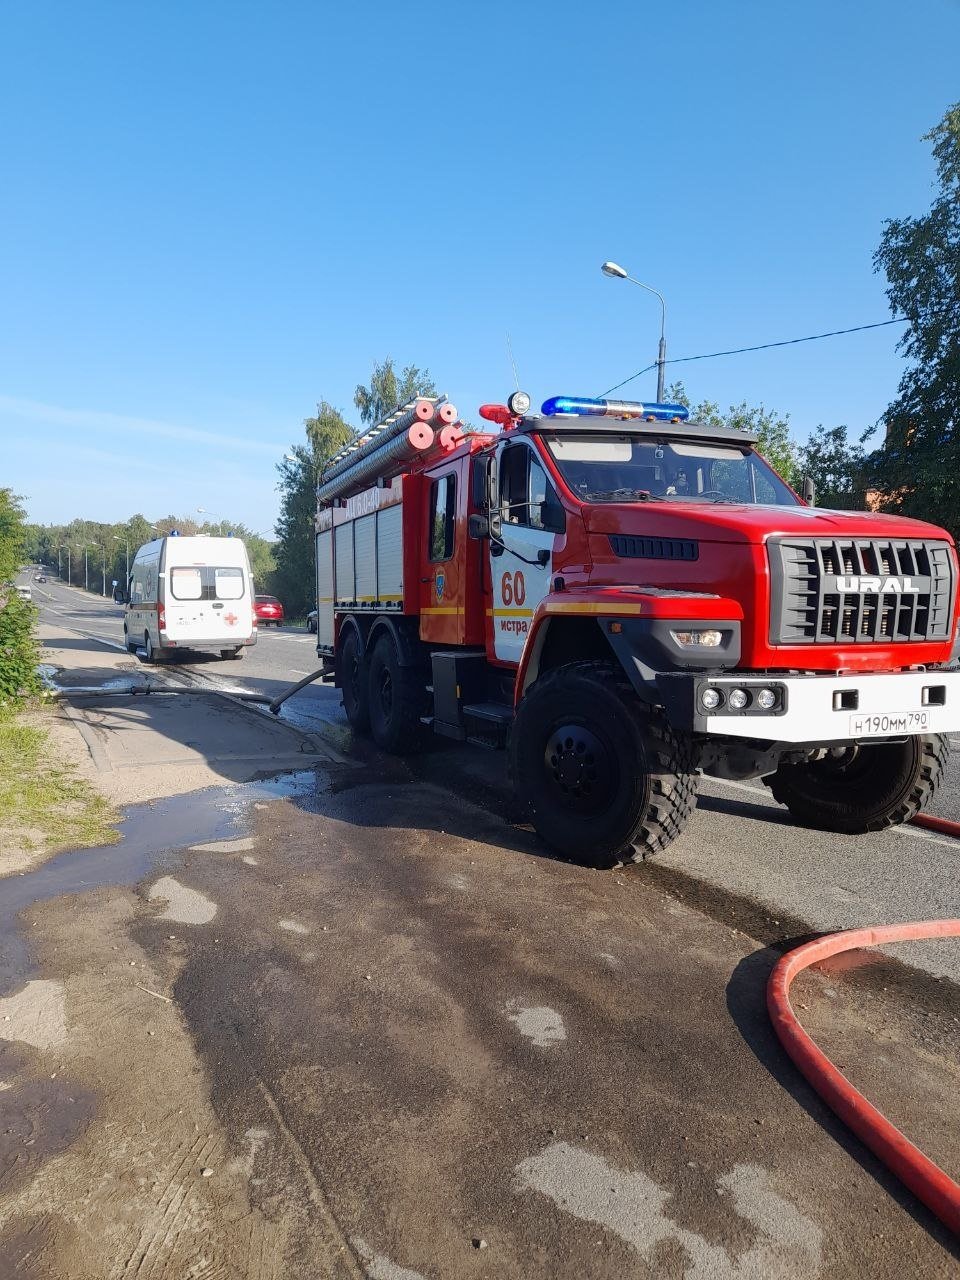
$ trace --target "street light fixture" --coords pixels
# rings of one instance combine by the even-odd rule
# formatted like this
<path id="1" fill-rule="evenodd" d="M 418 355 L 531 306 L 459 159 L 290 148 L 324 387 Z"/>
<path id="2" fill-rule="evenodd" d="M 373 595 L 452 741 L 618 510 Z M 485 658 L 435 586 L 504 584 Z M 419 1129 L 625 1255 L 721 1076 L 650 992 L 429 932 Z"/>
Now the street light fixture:
<path id="1" fill-rule="evenodd" d="M 196 509 L 197 513 L 209 515 L 220 524 L 220 533 L 223 537 L 223 528 L 225 521 L 215 513 L 212 512 L 207 509 L 198 506 Z"/>
<path id="2" fill-rule="evenodd" d="M 608 277 L 627 280 L 639 287 L 657 296 L 661 305 L 661 329 L 658 354 L 658 358 L 656 362 L 657 374 L 657 403 L 663 402 L 664 392 L 664 368 L 666 361 L 665 322 L 665 300 L 659 291 L 633 277 L 618 263 L 608 260 L 601 265 L 601 272 Z"/>

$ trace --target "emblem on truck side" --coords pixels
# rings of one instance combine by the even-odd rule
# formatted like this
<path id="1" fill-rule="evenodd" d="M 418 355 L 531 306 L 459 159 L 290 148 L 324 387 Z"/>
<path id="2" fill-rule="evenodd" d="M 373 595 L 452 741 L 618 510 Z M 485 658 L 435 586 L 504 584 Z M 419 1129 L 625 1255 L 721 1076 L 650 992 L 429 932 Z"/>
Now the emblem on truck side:
<path id="1" fill-rule="evenodd" d="M 441 571 L 436 572 L 435 584 L 436 596 L 438 601 L 443 599 L 445 586 L 445 574 Z"/>
<path id="2" fill-rule="evenodd" d="M 915 585 L 910 577 L 890 577 L 860 576 L 856 575 L 842 576 L 838 575 L 835 579 L 835 587 L 838 592 L 873 592 L 882 594 L 889 593 L 903 593 L 918 594 L 920 590 L 919 586 Z"/>

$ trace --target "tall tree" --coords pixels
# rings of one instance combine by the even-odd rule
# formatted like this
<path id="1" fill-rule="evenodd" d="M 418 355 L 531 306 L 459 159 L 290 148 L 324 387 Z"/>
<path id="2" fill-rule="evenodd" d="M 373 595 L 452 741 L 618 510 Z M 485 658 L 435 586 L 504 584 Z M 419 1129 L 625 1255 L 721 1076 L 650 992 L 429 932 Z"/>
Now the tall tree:
<path id="1" fill-rule="evenodd" d="M 911 363 L 903 374 L 897 396 L 886 412 L 886 444 L 870 461 L 885 493 L 885 506 L 939 523 L 960 536 L 960 103 L 956 103 L 924 140 L 931 142 L 936 169 L 935 197 L 928 214 L 887 221 L 874 261 L 875 269 L 886 273 L 887 295 L 893 312 L 908 318 L 909 326 L 899 344 Z"/>
<path id="2" fill-rule="evenodd" d="M 726 427 L 756 434 L 760 451 L 784 480 L 795 487 L 799 480 L 796 446 L 790 435 L 789 415 L 781 414 L 762 405 L 749 406 L 745 400 L 723 412 L 717 403 L 705 401 L 692 405 L 684 384 L 678 380 L 665 391 L 666 402 L 681 403 L 689 408 L 691 419 L 718 427 Z"/>
<path id="3" fill-rule="evenodd" d="M 800 473 L 811 476 L 816 486 L 816 501 L 818 506 L 834 509 L 863 509 L 866 490 L 872 487 L 870 473 L 863 445 L 873 429 L 869 429 L 853 442 L 848 437 L 848 429 L 845 425 L 829 429 L 819 424 L 805 443 L 799 446 L 797 452 Z"/>
<path id="4" fill-rule="evenodd" d="M 281 506 L 275 529 L 278 538 L 275 548 L 276 569 L 274 576 L 275 589 L 283 601 L 287 614 L 293 617 L 303 616 L 315 606 L 314 523 L 316 504 L 315 494 L 317 477 L 328 459 L 354 437 L 354 433 L 341 414 L 326 401 L 320 401 L 316 416 L 304 421 L 307 443 L 293 446 L 289 455 L 278 466 Z"/>
<path id="5" fill-rule="evenodd" d="M 379 422 L 396 408 L 418 395 L 433 396 L 437 394 L 433 380 L 428 370 L 409 365 L 397 376 L 392 358 L 388 357 L 374 365 L 369 386 L 358 385 L 355 392 L 354 401 L 364 425 L 371 426 Z"/>

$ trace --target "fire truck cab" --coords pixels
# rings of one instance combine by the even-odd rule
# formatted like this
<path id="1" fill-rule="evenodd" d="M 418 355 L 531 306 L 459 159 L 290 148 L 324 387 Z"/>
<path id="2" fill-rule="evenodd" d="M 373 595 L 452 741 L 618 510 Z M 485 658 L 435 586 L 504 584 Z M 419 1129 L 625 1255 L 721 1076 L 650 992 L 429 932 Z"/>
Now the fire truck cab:
<path id="1" fill-rule="evenodd" d="M 512 780 L 541 837 L 566 855 L 598 865 L 653 854 L 679 835 L 695 804 L 698 773 L 734 778 L 761 776 L 802 823 L 834 831 L 863 832 L 906 820 L 925 804 L 938 785 L 948 748 L 944 734 L 960 727 L 957 553 L 948 533 L 924 523 L 875 513 L 825 511 L 807 504 L 765 462 L 747 433 L 688 422 L 684 407 L 554 397 L 535 415 L 521 394 L 480 410 L 497 433 L 447 436 L 445 445 L 363 441 L 321 478 L 317 525 L 318 652 L 332 660 L 349 722 L 389 751 L 413 751 L 427 732 L 508 750 Z"/>

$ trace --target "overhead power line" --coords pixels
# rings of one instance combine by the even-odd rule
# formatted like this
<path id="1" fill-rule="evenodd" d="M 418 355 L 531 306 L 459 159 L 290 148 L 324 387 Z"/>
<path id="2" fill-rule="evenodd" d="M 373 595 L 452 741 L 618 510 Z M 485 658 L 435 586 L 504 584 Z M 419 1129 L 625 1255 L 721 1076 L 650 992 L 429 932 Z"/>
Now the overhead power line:
<path id="1" fill-rule="evenodd" d="M 682 363 L 753 352 L 782 346 L 791 345 L 878 328 L 894 324 L 907 322 L 906 316 L 834 331 L 740 348 L 666 360 L 664 364 Z M 654 362 L 602 393 L 603 398 L 639 377 L 657 367 L 658 363 Z"/>

